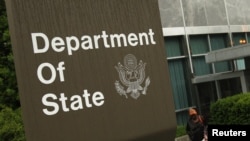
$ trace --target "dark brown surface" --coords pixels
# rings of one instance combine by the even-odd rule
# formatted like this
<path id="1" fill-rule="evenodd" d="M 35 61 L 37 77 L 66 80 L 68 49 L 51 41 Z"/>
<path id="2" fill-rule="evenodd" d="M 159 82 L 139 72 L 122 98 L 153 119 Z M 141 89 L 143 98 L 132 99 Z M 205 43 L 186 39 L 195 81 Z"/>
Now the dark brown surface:
<path id="1" fill-rule="evenodd" d="M 168 141 L 174 140 L 176 123 L 172 93 L 168 73 L 168 69 L 163 42 L 163 38 L 157 0 L 60 0 L 30 0 L 16 1 L 6 0 L 11 34 L 11 39 L 14 53 L 16 69 L 26 135 L 28 141 L 115 141 L 132 140 L 143 141 L 147 140 Z M 80 37 L 84 35 L 88 35 L 92 36 L 105 31 L 110 34 L 121 34 L 148 32 L 149 28 L 153 30 L 155 34 L 154 37 L 156 44 L 131 47 L 131 46 L 124 47 L 104 48 L 104 45 L 100 43 L 99 49 L 87 50 L 80 49 L 69 56 L 66 51 L 60 52 L 56 52 L 52 50 L 51 45 L 47 53 L 35 54 L 33 50 L 31 34 L 41 32 L 47 35 L 48 38 L 73 36 Z M 123 65 L 123 57 L 128 54 L 135 54 L 137 61 L 141 60 L 146 63 L 145 72 L 145 77 L 149 76 L 151 81 L 148 87 L 146 95 L 142 95 L 136 100 L 130 97 L 126 98 L 118 94 L 113 83 L 120 78 L 115 68 L 120 61 Z M 102 92 L 104 96 L 104 104 L 101 106 L 95 106 L 88 108 L 84 105 L 82 110 L 65 112 L 61 110 L 56 114 L 49 116 L 43 113 L 43 109 L 47 107 L 42 102 L 42 97 L 48 93 L 53 93 L 59 97 L 60 93 L 64 93 L 68 98 L 74 95 L 81 95 L 86 88 L 91 95 L 98 91 Z M 40 82 L 37 76 L 37 69 L 40 64 L 47 62 L 56 67 L 62 60 L 65 64 L 64 76 L 65 81 L 60 83 L 58 74 L 54 83 L 45 85 Z M 50 77 L 49 73 L 44 72 L 44 76 Z M 42 46 L 43 42 L 39 42 L 39 46 Z"/>

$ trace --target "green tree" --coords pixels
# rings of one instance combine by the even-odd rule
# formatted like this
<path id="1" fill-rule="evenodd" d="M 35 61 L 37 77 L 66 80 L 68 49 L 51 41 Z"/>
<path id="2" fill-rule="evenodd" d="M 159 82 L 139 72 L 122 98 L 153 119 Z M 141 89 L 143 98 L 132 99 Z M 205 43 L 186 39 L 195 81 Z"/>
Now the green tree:
<path id="1" fill-rule="evenodd" d="M 20 106 L 16 77 L 13 56 L 10 39 L 10 33 L 9 35 L 7 16 L 5 4 L 5 0 L 0 0 L 0 141 L 25 141 L 23 122 L 22 122 Z"/>
<path id="2" fill-rule="evenodd" d="M 21 117 L 20 108 L 16 109 L 17 110 L 13 110 L 10 108 L 6 107 L 2 109 L 0 113 L 0 141 L 25 141 L 25 135 L 24 131 Z"/>
<path id="3" fill-rule="evenodd" d="M 1 0 L 0 3 L 0 104 L 9 107 L 16 109 L 16 108 L 20 107 L 17 84 L 16 79 L 12 50 L 10 41 L 10 37 L 8 27 L 7 15 L 6 12 L 5 1 Z"/>

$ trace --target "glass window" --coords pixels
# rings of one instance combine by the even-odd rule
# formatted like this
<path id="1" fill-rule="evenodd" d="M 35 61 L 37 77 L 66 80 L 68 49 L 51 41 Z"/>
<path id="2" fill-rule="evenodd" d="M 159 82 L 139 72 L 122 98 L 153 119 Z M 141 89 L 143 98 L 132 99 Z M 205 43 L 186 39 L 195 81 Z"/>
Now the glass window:
<path id="1" fill-rule="evenodd" d="M 210 42 L 212 52 L 213 50 L 217 50 L 222 49 L 228 47 L 229 41 L 227 34 L 212 34 L 214 35 L 210 35 Z M 231 69 L 230 61 L 224 61 L 220 62 L 216 62 L 214 63 L 215 69 L 215 71 L 216 73 L 221 72 L 230 71 Z"/>
<path id="2" fill-rule="evenodd" d="M 187 56 L 185 56 L 186 48 L 185 50 L 184 43 L 184 36 L 174 36 L 170 37 L 165 37 L 165 48 L 167 52 L 168 64 L 169 71 L 170 77 L 173 93 L 174 101 L 176 110 L 181 110 L 176 113 L 177 117 L 177 121 L 179 125 L 180 124 L 186 119 L 186 112 L 180 112 L 185 108 L 189 107 L 190 103 L 192 103 L 191 98 L 191 81 L 189 77 L 191 73 L 190 72 L 188 65 L 189 65 Z"/>
<path id="3" fill-rule="evenodd" d="M 229 71 L 233 69 L 232 68 L 230 64 L 232 64 L 228 61 L 223 61 L 219 62 L 215 62 L 214 64 L 215 68 L 215 71 L 216 73 Z"/>
<path id="4" fill-rule="evenodd" d="M 225 48 L 228 47 L 228 40 L 229 42 L 227 35 L 225 34 L 215 34 L 211 35 L 208 36 L 210 36 L 210 40 L 211 48 L 212 51 Z"/>
<path id="5" fill-rule="evenodd" d="M 170 77 L 173 90 L 174 96 L 175 105 L 176 109 L 180 109 L 183 108 L 188 107 L 188 100 L 187 98 L 188 94 L 186 80 L 187 80 L 186 76 L 187 76 L 185 72 L 186 66 L 185 68 L 185 63 L 184 59 L 175 59 L 177 60 L 172 60 L 168 62 L 169 67 Z"/>
<path id="6" fill-rule="evenodd" d="M 194 35 L 190 36 L 190 46 L 192 54 L 192 58 L 194 73 L 194 75 L 198 76 L 202 75 L 211 74 L 212 72 L 212 68 L 211 64 L 207 64 L 205 61 L 205 55 L 208 51 L 209 52 L 208 40 L 207 35 Z"/>
<path id="7" fill-rule="evenodd" d="M 198 54 L 203 54 L 208 52 L 209 50 L 207 38 L 207 35 L 192 35 L 194 36 L 190 36 L 190 45 L 191 51 L 193 55 Z"/>
<path id="8" fill-rule="evenodd" d="M 239 45 L 247 43 L 246 42 L 246 38 L 245 33 L 234 33 L 232 34 L 233 38 L 233 45 L 235 46 Z M 240 59 L 237 59 L 236 62 L 238 71 L 239 70 L 244 70 L 245 68 L 245 63 L 244 58 Z"/>
<path id="9" fill-rule="evenodd" d="M 247 33 L 247 43 L 250 43 L 250 33 Z"/>
<path id="10" fill-rule="evenodd" d="M 184 55 L 183 51 L 184 49 L 182 47 L 182 37 L 174 36 L 173 37 L 169 37 L 165 38 L 165 48 L 167 53 L 167 57 L 171 57 L 180 56 Z"/>
<path id="11" fill-rule="evenodd" d="M 212 72 L 212 69 L 211 64 L 206 63 L 205 61 L 205 57 L 203 56 L 199 57 L 193 57 L 192 62 L 193 60 L 193 66 L 195 75 L 198 76 L 209 74 L 213 73 Z"/>
<path id="12" fill-rule="evenodd" d="M 235 46 L 239 45 L 247 43 L 246 42 L 246 38 L 245 33 L 234 33 L 232 34 L 233 38 L 233 45 Z"/>

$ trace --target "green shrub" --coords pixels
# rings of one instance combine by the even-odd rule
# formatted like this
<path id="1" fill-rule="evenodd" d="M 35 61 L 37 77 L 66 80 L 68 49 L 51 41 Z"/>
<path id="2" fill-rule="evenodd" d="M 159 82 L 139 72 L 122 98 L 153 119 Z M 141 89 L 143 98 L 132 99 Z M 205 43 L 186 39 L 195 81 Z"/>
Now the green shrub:
<path id="1" fill-rule="evenodd" d="M 238 94 L 236 95 L 221 99 L 212 104 L 211 103 L 210 112 L 210 119 L 209 124 L 250 124 L 250 94 Z"/>
<path id="2" fill-rule="evenodd" d="M 1 111 L 0 112 L 0 141 L 25 141 L 25 137 L 24 133 L 23 122 L 22 123 L 20 108 L 16 110 L 12 110 L 12 109 L 7 107 L 3 107 Z"/>
<path id="3" fill-rule="evenodd" d="M 186 131 L 185 128 L 187 128 L 183 125 L 179 125 L 178 127 L 177 125 L 176 136 L 176 137 L 180 137 L 181 136 L 186 135 Z"/>

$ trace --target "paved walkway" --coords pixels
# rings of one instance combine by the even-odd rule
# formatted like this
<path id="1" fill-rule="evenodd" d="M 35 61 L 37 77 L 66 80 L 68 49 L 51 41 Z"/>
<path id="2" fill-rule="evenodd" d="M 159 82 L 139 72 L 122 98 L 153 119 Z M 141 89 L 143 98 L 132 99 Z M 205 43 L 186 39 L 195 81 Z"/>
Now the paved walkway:
<path id="1" fill-rule="evenodd" d="M 190 141 L 189 137 L 186 135 L 179 137 L 174 140 L 176 141 Z"/>

